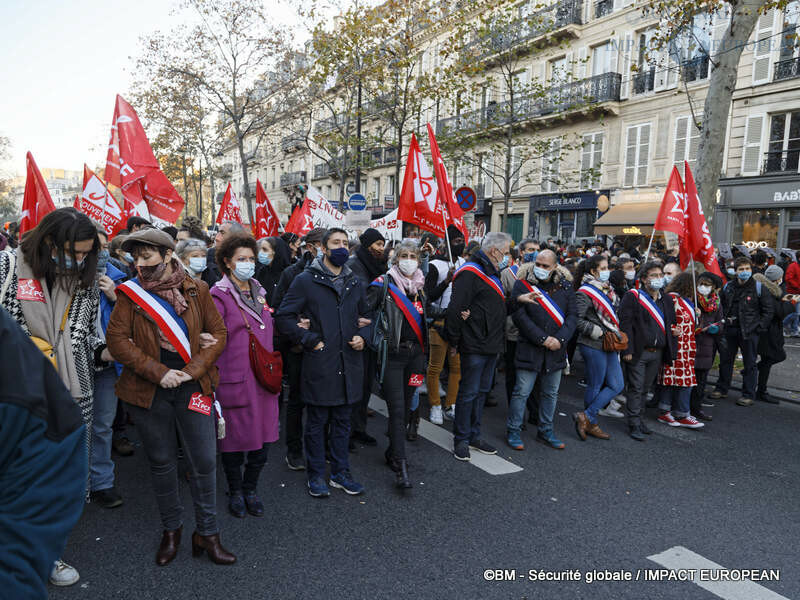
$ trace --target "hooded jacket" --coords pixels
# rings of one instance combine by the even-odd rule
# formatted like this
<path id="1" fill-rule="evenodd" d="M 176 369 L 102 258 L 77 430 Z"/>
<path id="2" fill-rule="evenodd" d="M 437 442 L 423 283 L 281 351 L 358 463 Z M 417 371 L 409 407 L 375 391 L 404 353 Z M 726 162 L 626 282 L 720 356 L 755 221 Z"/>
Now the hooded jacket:
<path id="1" fill-rule="evenodd" d="M 767 330 L 759 335 L 758 352 L 762 362 L 773 364 L 779 363 L 786 359 L 786 355 L 784 347 L 783 320 L 790 314 L 794 312 L 795 308 L 791 302 L 784 302 L 782 299 L 785 294 L 781 286 L 769 280 L 763 274 L 753 274 L 754 279 L 761 282 L 763 287 L 762 295 L 768 298 L 773 305 L 773 315 Z"/>

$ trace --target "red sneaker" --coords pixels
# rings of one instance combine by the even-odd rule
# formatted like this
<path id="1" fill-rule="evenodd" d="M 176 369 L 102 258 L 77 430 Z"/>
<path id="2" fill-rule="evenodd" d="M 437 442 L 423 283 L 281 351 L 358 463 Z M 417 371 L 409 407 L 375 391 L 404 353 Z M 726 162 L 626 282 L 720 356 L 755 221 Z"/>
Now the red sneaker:
<path id="1" fill-rule="evenodd" d="M 689 415 L 685 417 L 676 421 L 677 425 L 684 427 L 695 429 L 703 428 L 705 423 L 699 422 L 693 415 Z"/>
<path id="2" fill-rule="evenodd" d="M 667 412 L 658 416 L 657 419 L 660 422 L 669 426 L 676 427 L 680 426 L 679 422 L 671 415 L 671 412 Z"/>

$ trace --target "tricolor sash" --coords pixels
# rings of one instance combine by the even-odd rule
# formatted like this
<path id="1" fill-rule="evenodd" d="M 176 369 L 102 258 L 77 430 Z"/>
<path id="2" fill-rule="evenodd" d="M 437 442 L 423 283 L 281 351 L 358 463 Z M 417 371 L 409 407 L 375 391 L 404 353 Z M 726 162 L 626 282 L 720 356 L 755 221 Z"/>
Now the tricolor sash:
<path id="1" fill-rule="evenodd" d="M 677 302 L 691 317 L 693 324 L 696 326 L 697 315 L 696 314 L 695 308 L 692 302 L 680 296 L 679 294 L 673 292 L 670 293 Z"/>
<path id="2" fill-rule="evenodd" d="M 590 284 L 586 283 L 581 285 L 578 291 L 590 297 L 593 301 L 596 307 L 600 308 L 610 321 L 614 323 L 617 328 L 619 328 L 619 321 L 611 301 L 606 294 L 599 289 Z"/>
<path id="3" fill-rule="evenodd" d="M 563 312 L 560 308 L 544 290 L 532 285 L 527 280 L 520 280 L 529 292 L 537 292 L 542 295 L 537 300 L 537 302 L 559 327 L 563 326 L 565 319 Z"/>
<path id="4" fill-rule="evenodd" d="M 388 285 L 388 291 L 397 306 L 403 314 L 406 320 L 414 332 L 421 346 L 425 349 L 423 333 L 423 316 L 412 301 L 393 283 L 389 280 Z M 371 286 L 383 287 L 383 275 L 372 282 Z"/>
<path id="5" fill-rule="evenodd" d="M 121 291 L 133 302 L 148 314 L 155 322 L 161 332 L 188 364 L 191 360 L 191 350 L 188 335 L 188 328 L 183 318 L 178 315 L 170 303 L 158 296 L 147 291 L 139 285 L 138 280 L 135 278 L 119 285 L 116 291 Z"/>
<path id="6" fill-rule="evenodd" d="M 453 280 L 462 272 L 467 271 L 474 273 L 476 275 L 499 294 L 502 299 L 505 300 L 505 296 L 502 284 L 499 278 L 495 275 L 490 276 L 485 273 L 479 265 L 473 262 L 466 262 L 454 273 Z"/>
<path id="7" fill-rule="evenodd" d="M 517 278 L 519 267 L 517 264 L 515 264 L 508 267 L 510 271 L 514 276 L 516 280 Z"/>
<path id="8" fill-rule="evenodd" d="M 644 289 L 638 290 L 631 290 L 636 296 L 639 302 L 657 323 L 662 331 L 666 334 L 665 321 L 663 313 L 654 301 Z"/>

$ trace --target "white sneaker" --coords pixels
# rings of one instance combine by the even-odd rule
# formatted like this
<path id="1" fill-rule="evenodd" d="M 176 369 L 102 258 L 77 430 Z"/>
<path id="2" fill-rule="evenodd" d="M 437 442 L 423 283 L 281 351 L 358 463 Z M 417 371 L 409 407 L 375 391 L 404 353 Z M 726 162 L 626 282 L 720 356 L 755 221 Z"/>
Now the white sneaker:
<path id="1" fill-rule="evenodd" d="M 620 405 L 613 400 L 612 400 L 607 407 L 598 411 L 598 414 L 601 416 L 617 418 L 624 418 L 625 415 L 619 410 Z"/>
<path id="2" fill-rule="evenodd" d="M 449 420 L 454 420 L 455 418 L 455 406 L 453 405 L 445 410 L 444 413 L 444 417 Z"/>
<path id="3" fill-rule="evenodd" d="M 623 404 L 626 404 L 627 400 L 626 396 L 622 394 L 618 394 L 612 401 L 617 403 L 617 408 Z"/>
<path id="4" fill-rule="evenodd" d="M 60 560 L 57 560 L 54 565 L 49 577 L 50 583 L 56 586 L 64 587 L 73 585 L 79 581 L 80 577 L 78 572 L 75 568 Z"/>
<path id="5" fill-rule="evenodd" d="M 443 425 L 443 412 L 441 406 L 437 405 L 431 407 L 430 414 L 429 418 L 430 422 L 436 425 Z"/>

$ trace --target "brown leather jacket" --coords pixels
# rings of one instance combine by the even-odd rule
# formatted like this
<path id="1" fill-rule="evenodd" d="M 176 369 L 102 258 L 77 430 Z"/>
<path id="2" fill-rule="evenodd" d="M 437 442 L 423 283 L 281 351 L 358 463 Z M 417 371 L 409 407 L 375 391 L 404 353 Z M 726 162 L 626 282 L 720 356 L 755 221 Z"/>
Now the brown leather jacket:
<path id="1" fill-rule="evenodd" d="M 149 409 L 158 385 L 169 369 L 159 361 L 160 349 L 157 324 L 142 309 L 122 293 L 118 293 L 115 307 L 111 315 L 106 335 L 108 351 L 124 368 L 115 388 L 118 397 L 127 403 Z M 225 347 L 227 332 L 222 318 L 216 308 L 206 283 L 193 279 L 187 275 L 182 284 L 182 292 L 187 301 L 188 309 L 181 315 L 188 328 L 192 359 L 182 370 L 199 383 L 204 394 L 210 394 L 219 379 L 215 363 Z M 218 341 L 214 346 L 201 350 L 198 337 L 202 332 L 211 333 Z"/>

